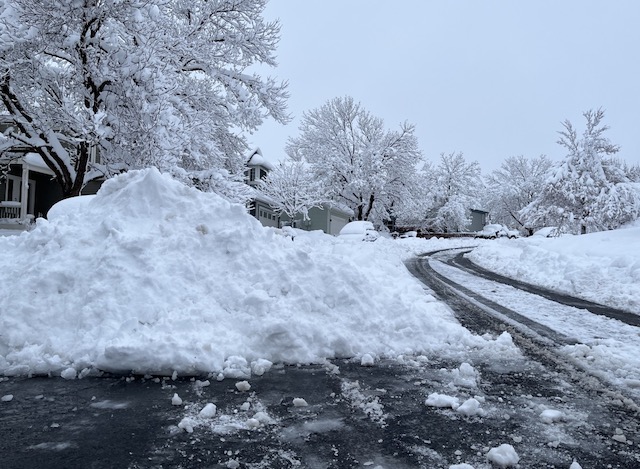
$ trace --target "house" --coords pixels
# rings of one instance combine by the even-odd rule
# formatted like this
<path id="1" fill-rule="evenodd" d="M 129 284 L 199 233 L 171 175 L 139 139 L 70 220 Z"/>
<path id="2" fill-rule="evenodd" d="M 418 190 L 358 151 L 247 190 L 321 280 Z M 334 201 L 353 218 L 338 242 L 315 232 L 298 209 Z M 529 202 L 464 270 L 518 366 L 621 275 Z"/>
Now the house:
<path id="1" fill-rule="evenodd" d="M 340 231 L 353 217 L 353 211 L 347 207 L 341 207 L 336 205 L 324 203 L 321 207 L 313 207 L 308 212 L 309 220 L 304 220 L 301 214 L 292 221 L 285 213 L 281 214 L 281 218 L 282 224 L 286 224 L 294 227 L 308 231 L 321 230 L 330 235 L 337 235 Z"/>
<path id="2" fill-rule="evenodd" d="M 488 216 L 489 212 L 479 209 L 470 209 L 470 222 L 467 228 L 467 232 L 474 232 L 481 231 L 488 222 Z"/>
<path id="3" fill-rule="evenodd" d="M 249 156 L 246 163 L 247 169 L 245 172 L 245 179 L 248 185 L 253 188 L 254 196 L 251 203 L 250 214 L 259 220 L 263 225 L 278 228 L 280 227 L 280 218 L 272 206 L 272 201 L 265 195 L 259 191 L 259 182 L 267 176 L 268 172 L 273 169 L 273 165 L 264 158 L 260 149 L 256 148 Z"/>
<path id="4" fill-rule="evenodd" d="M 23 229 L 34 219 L 45 215 L 51 206 L 62 199 L 62 191 L 55 179 L 53 173 L 37 153 L 25 152 L 20 156 L 13 154 L 0 157 L 0 167 L 6 168 L 6 174 L 0 178 L 0 228 L 8 228 Z"/>
<path id="5" fill-rule="evenodd" d="M 35 218 L 44 217 L 52 206 L 63 198 L 63 194 L 52 170 L 46 165 L 41 156 L 27 147 L 17 147 L 0 154 L 0 228 L 11 229 L 25 229 Z M 82 189 L 82 194 L 95 194 L 103 181 L 99 179 L 90 182 Z M 4 117 L 0 116 L 0 139 L 4 138 L 2 134 L 11 126 L 11 121 Z M 97 151 L 91 151 L 91 163 L 99 162 L 99 155 Z"/>
<path id="6" fill-rule="evenodd" d="M 278 214 L 273 207 L 273 202 L 259 190 L 259 181 L 265 178 L 269 172 L 273 169 L 273 165 L 264 158 L 260 149 L 256 148 L 250 154 L 247 160 L 246 181 L 255 191 L 255 195 L 252 201 L 250 213 L 260 221 L 264 226 L 279 227 L 287 225 L 308 231 L 321 230 L 328 234 L 337 235 L 342 227 L 348 223 L 353 216 L 351 209 L 333 204 L 323 204 L 322 208 L 317 207 L 311 208 L 308 213 L 309 220 L 304 220 L 302 215 L 292 220 L 284 213 Z"/>

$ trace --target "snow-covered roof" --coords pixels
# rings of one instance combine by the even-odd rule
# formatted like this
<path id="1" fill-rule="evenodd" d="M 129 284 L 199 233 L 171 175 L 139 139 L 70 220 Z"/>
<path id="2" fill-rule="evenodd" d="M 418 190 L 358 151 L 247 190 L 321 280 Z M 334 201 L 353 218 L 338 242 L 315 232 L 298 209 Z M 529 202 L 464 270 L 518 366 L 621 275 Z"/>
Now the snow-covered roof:
<path id="1" fill-rule="evenodd" d="M 274 199 L 266 195 L 261 191 L 260 190 L 255 188 L 256 187 L 249 187 L 253 199 L 273 206 L 275 203 Z"/>
<path id="2" fill-rule="evenodd" d="M 260 149 L 256 147 L 250 155 L 247 162 L 247 166 L 262 166 L 268 170 L 273 170 L 274 168 L 273 164 L 272 164 L 264 158 Z"/>
<path id="3" fill-rule="evenodd" d="M 28 165 L 30 169 L 42 173 L 50 175 L 54 175 L 54 174 L 44 161 L 41 156 L 36 153 L 31 152 L 27 153 L 20 157 L 18 153 L 13 153 L 13 156 L 7 157 L 0 157 L 0 161 L 4 163 L 15 164 L 24 164 Z M 0 135 L 0 139 L 2 138 Z"/>
<path id="4" fill-rule="evenodd" d="M 323 204 L 324 205 L 336 212 L 339 212 L 350 217 L 354 216 L 355 214 L 353 210 L 349 207 L 343 204 L 335 202 L 329 202 L 331 203 Z"/>
<path id="5" fill-rule="evenodd" d="M 25 155 L 21 158 L 22 162 L 30 166 L 29 167 L 41 172 L 48 174 L 54 174 L 51 170 L 46 164 L 40 155 L 36 153 L 30 152 Z"/>

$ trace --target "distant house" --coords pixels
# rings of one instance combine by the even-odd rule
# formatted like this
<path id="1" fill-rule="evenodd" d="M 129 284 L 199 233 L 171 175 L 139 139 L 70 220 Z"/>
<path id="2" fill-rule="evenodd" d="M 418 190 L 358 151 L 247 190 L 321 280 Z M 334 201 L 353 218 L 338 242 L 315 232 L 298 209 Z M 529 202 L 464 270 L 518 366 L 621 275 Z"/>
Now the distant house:
<path id="1" fill-rule="evenodd" d="M 281 214 L 281 220 L 283 224 L 287 224 L 307 231 L 321 230 L 330 235 L 337 235 L 340 231 L 353 217 L 353 211 L 347 207 L 342 207 L 335 205 L 323 204 L 322 208 L 314 207 L 308 211 L 309 220 L 304 220 L 301 214 L 292 221 L 286 214 Z"/>
<path id="2" fill-rule="evenodd" d="M 286 225 L 309 231 L 316 230 L 321 230 L 328 234 L 337 235 L 342 227 L 348 223 L 353 216 L 353 212 L 349 208 L 325 203 L 322 208 L 315 207 L 309 210 L 309 220 L 303 220 L 302 214 L 292 220 L 284 213 L 280 214 L 274 209 L 272 201 L 259 191 L 259 181 L 265 178 L 274 166 L 264 158 L 260 149 L 258 147 L 250 153 L 246 163 L 247 167 L 245 173 L 246 181 L 255 191 L 255 195 L 252 201 L 250 213 L 260 221 L 264 226 L 279 227 Z"/>
<path id="3" fill-rule="evenodd" d="M 259 182 L 267 176 L 268 172 L 273 169 L 273 165 L 264 158 L 260 149 L 257 148 L 250 153 L 246 163 L 247 169 L 245 172 L 245 180 L 254 190 L 254 196 L 251 203 L 250 214 L 259 220 L 265 226 L 280 227 L 280 218 L 272 206 L 272 201 L 258 190 Z"/>
<path id="4" fill-rule="evenodd" d="M 484 210 L 476 209 L 470 209 L 470 222 L 467 228 L 467 232 L 472 232 L 481 231 L 488 222 L 488 216 L 489 212 Z"/>

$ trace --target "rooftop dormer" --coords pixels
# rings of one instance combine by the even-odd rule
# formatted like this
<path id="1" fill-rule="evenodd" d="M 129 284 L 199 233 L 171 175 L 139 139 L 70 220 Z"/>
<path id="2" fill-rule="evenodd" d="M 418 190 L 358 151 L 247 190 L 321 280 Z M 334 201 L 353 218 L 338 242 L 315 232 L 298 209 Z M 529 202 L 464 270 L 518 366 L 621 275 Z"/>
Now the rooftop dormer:
<path id="1" fill-rule="evenodd" d="M 250 154 L 246 164 L 247 168 L 245 172 L 246 180 L 249 185 L 254 186 L 258 184 L 258 182 L 266 177 L 269 171 L 273 170 L 273 165 L 264 158 L 260 149 L 256 148 Z"/>

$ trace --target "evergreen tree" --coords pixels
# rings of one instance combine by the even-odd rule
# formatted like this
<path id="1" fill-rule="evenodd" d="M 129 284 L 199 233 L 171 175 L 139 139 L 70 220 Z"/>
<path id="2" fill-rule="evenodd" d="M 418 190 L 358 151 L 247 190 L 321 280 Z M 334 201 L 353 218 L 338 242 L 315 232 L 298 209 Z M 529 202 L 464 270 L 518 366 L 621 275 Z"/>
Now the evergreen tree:
<path id="1" fill-rule="evenodd" d="M 604 135 L 608 127 L 601 123 L 605 113 L 602 109 L 585 111 L 586 127 L 580 138 L 569 120 L 564 122 L 558 143 L 568 150 L 566 158 L 552 171 L 541 192 L 520 214 L 532 226 L 558 225 L 582 234 L 589 232 L 615 228 L 638 217 L 640 206 L 640 197 L 637 184 L 632 183 L 620 164 L 609 156 L 618 152 L 619 147 L 608 140 Z"/>

